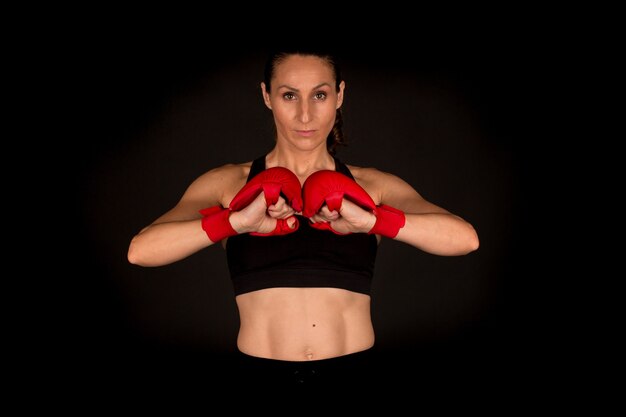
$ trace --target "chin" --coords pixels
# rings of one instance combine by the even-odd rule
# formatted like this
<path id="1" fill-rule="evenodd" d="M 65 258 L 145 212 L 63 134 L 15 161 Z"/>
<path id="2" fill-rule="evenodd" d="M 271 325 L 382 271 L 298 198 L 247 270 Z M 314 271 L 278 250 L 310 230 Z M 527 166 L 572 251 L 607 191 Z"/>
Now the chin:
<path id="1" fill-rule="evenodd" d="M 314 150 L 322 146 L 325 147 L 325 143 L 326 142 L 305 140 L 300 139 L 293 142 L 292 141 L 293 146 L 301 150 L 305 151 L 309 151 Z"/>

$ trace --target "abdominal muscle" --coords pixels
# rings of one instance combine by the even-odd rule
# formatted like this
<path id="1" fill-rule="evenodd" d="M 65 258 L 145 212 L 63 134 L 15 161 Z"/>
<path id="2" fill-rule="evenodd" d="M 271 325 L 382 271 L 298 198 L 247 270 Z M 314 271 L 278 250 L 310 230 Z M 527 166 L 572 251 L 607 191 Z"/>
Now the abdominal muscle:
<path id="1" fill-rule="evenodd" d="M 332 358 L 368 349 L 374 345 L 374 333 L 370 313 L 370 299 L 368 295 L 335 288 L 270 288 L 243 294 L 236 297 L 241 323 L 237 344 L 240 351 L 251 356 L 290 361 L 305 361 Z"/>

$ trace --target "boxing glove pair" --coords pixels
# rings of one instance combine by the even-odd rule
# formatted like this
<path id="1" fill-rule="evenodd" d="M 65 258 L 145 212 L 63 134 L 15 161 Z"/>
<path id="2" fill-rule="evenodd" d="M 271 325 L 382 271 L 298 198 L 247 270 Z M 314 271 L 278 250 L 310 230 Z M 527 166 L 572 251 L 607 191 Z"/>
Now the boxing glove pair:
<path id="1" fill-rule="evenodd" d="M 274 167 L 262 171 L 245 185 L 233 199 L 228 209 L 215 206 L 199 211 L 203 216 L 202 227 L 213 243 L 236 234 L 229 221 L 230 212 L 240 210 L 246 207 L 257 197 L 260 192 L 264 193 L 267 206 L 275 204 L 282 193 L 289 205 L 297 212 L 302 212 L 303 216 L 310 218 L 319 212 L 325 203 L 330 210 L 340 211 L 343 197 L 376 215 L 376 223 L 368 233 L 394 238 L 405 223 L 404 212 L 386 205 L 377 206 L 365 190 L 353 180 L 339 172 L 327 170 L 317 171 L 308 177 L 301 190 L 298 178 L 288 169 L 281 167 Z M 249 233 L 256 236 L 284 235 L 296 231 L 299 225 L 298 221 L 290 228 L 286 219 L 277 219 L 276 229 L 269 233 Z M 342 234 L 335 231 L 328 222 L 311 223 L 312 227 L 322 230 L 329 230 L 337 234 Z"/>

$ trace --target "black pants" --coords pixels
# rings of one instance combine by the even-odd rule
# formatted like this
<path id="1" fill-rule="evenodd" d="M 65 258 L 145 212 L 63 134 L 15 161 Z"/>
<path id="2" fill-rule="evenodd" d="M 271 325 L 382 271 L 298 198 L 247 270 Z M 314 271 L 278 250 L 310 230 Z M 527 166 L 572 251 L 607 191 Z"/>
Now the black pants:
<path id="1" fill-rule="evenodd" d="M 367 388 L 375 374 L 373 367 L 374 363 L 371 350 L 367 350 L 334 358 L 310 361 L 287 361 L 259 358 L 240 353 L 238 359 L 237 379 L 238 385 L 257 391 L 270 392 L 285 389 L 294 391 L 309 392 L 313 390 Z"/>

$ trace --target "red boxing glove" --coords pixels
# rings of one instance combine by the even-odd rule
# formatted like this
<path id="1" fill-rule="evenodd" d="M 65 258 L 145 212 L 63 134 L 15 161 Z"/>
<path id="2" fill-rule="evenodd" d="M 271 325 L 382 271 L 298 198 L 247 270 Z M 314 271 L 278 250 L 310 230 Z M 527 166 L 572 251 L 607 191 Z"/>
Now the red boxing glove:
<path id="1" fill-rule="evenodd" d="M 258 196 L 260 192 L 264 192 L 266 203 L 269 206 L 276 203 L 281 193 L 283 194 L 288 204 L 298 213 L 302 210 L 302 200 L 300 183 L 296 175 L 286 168 L 282 167 L 272 167 L 261 172 L 244 185 L 231 202 L 229 207 L 231 211 L 238 211 L 246 207 Z"/>
<path id="2" fill-rule="evenodd" d="M 297 212 L 302 211 L 302 206 L 301 185 L 296 175 L 289 170 L 283 167 L 273 167 L 263 171 L 250 180 L 238 193 L 231 202 L 229 209 L 232 211 L 238 211 L 246 207 L 257 197 L 259 193 L 264 192 L 267 207 L 277 202 L 280 195 L 282 193 L 287 203 Z M 251 232 L 250 235 L 261 236 L 283 235 L 294 232 L 298 229 L 299 223 L 296 217 L 294 227 L 291 229 L 287 223 L 287 219 L 277 219 L 276 227 L 272 232 L 266 233 Z"/>
<path id="3" fill-rule="evenodd" d="M 310 218 L 319 212 L 325 203 L 330 211 L 340 211 L 342 199 L 346 198 L 363 208 L 373 212 L 377 218 L 376 225 L 367 233 L 371 234 L 375 233 L 392 238 L 396 236 L 399 230 L 405 223 L 405 217 L 403 212 L 385 205 L 377 206 L 367 192 L 353 180 L 339 172 L 327 170 L 321 170 L 310 175 L 305 182 L 303 188 L 304 206 L 303 215 Z M 328 223 L 312 223 L 312 227 L 322 230 L 330 230 L 338 234 Z"/>
<path id="4" fill-rule="evenodd" d="M 281 167 L 273 167 L 263 171 L 246 183 L 233 199 L 228 209 L 223 209 L 219 205 L 199 211 L 204 215 L 202 226 L 211 240 L 215 242 L 230 236 L 237 234 L 229 222 L 229 214 L 233 211 L 238 211 L 246 207 L 263 191 L 267 206 L 275 204 L 282 192 L 288 204 L 297 211 L 302 211 L 302 202 L 300 182 L 296 176 L 288 169 Z M 251 235 L 260 236 L 283 235 L 296 231 L 299 225 L 297 218 L 293 228 L 288 227 L 287 219 L 277 219 L 276 229 L 269 233 L 262 233 L 252 232 Z"/>

